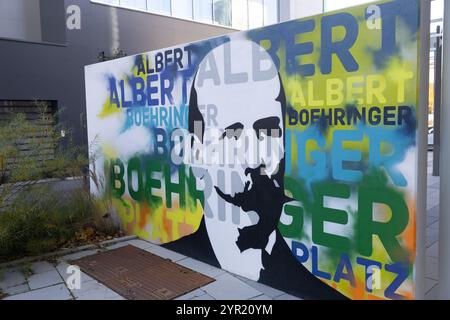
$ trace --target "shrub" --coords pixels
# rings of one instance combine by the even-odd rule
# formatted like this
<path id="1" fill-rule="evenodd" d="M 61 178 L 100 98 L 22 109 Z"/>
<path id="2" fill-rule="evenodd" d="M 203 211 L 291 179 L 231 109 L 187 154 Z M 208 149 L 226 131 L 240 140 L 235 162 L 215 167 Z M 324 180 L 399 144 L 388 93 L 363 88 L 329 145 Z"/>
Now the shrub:
<path id="1" fill-rule="evenodd" d="M 10 120 L 0 125 L 0 261 L 52 251 L 65 245 L 88 229 L 94 230 L 95 235 L 112 234 L 117 233 L 118 229 L 108 214 L 108 204 L 90 195 L 87 187 L 64 191 L 56 188 L 54 183 L 69 177 L 79 177 L 91 173 L 88 169 L 89 160 L 82 148 L 72 146 L 67 135 L 61 136 L 61 127 L 56 124 L 56 115 L 49 115 L 45 105 L 38 104 L 42 115 L 36 120 L 29 120 L 22 114 L 13 114 Z M 43 156 L 43 149 L 50 150 L 48 158 Z M 22 150 L 26 136 L 26 153 Z"/>
<path id="2" fill-rule="evenodd" d="M 39 254 L 55 250 L 69 243 L 76 238 L 75 246 L 78 242 L 88 241 L 94 237 L 112 235 L 118 232 L 117 226 L 104 214 L 105 210 L 101 201 L 93 197 L 85 190 L 76 190 L 61 194 L 48 185 L 35 185 L 25 192 L 21 192 L 0 216 L 0 260 L 6 260 L 23 256 Z"/>

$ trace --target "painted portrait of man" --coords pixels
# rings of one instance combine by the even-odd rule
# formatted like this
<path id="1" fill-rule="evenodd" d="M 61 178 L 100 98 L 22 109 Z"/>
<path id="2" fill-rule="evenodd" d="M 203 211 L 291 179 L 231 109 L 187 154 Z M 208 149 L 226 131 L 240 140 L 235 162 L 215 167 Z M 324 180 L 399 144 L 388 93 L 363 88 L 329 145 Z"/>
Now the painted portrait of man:
<path id="1" fill-rule="evenodd" d="M 284 184 L 285 162 L 285 124 L 286 98 L 282 80 L 271 57 L 261 46 L 249 40 L 233 38 L 210 51 L 203 59 L 199 65 L 192 84 L 189 101 L 189 131 L 196 138 L 194 143 L 204 147 L 218 146 L 225 155 L 219 158 L 233 161 L 214 162 L 214 152 L 203 156 L 203 165 L 192 166 L 194 175 L 204 183 L 204 214 L 197 232 L 163 246 L 210 264 L 302 297 L 312 299 L 343 299 L 344 296 L 315 277 L 295 258 L 277 227 L 282 213 L 284 204 L 292 200 L 285 195 Z M 245 151 L 243 155 L 234 152 L 238 148 Z"/>

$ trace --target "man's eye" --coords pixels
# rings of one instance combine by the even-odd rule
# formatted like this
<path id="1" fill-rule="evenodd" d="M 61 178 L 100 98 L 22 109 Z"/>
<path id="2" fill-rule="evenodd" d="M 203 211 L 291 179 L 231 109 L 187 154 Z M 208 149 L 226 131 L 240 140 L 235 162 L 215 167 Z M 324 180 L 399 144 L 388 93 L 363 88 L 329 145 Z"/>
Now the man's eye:
<path id="1" fill-rule="evenodd" d="M 243 130 L 241 129 L 226 129 L 223 134 L 222 133 L 221 139 L 224 139 L 225 137 L 229 139 L 234 138 L 237 140 L 241 135 Z"/>
<path id="2" fill-rule="evenodd" d="M 261 140 L 265 138 L 266 137 L 278 138 L 281 137 L 281 129 L 270 129 L 268 130 L 266 129 L 262 129 L 257 131 L 257 135 L 259 140 Z"/>
<path id="3" fill-rule="evenodd" d="M 241 135 L 244 127 L 242 123 L 238 122 L 235 123 L 227 127 L 221 137 L 221 139 L 224 139 L 226 137 L 230 139 L 234 137 L 237 140 Z"/>

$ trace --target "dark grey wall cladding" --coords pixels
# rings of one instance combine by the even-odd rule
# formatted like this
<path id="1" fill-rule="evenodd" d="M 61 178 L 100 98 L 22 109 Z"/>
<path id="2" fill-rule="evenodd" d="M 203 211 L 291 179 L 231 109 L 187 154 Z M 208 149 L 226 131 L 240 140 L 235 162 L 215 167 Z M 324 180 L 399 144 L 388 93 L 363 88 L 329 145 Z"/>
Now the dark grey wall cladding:
<path id="1" fill-rule="evenodd" d="M 41 26 L 42 40 L 43 42 L 64 43 L 66 42 L 65 21 L 65 10 L 64 1 L 44 0 L 39 0 L 41 19 Z"/>
<path id="2" fill-rule="evenodd" d="M 65 0 L 63 10 L 63 19 L 67 7 L 74 4 L 81 8 L 81 30 L 52 30 L 61 26 L 61 17 L 54 17 L 55 7 L 49 7 L 49 3 L 60 2 L 52 0 L 41 0 L 42 18 L 55 20 L 43 22 L 44 41 L 60 43 L 66 41 L 65 45 L 43 43 L 39 44 L 0 39 L 0 99 L 11 100 L 57 100 L 59 108 L 63 110 L 61 120 L 73 130 L 75 143 L 87 145 L 84 75 L 84 66 L 97 62 L 98 54 L 103 51 L 110 56 L 116 45 L 129 55 L 207 38 L 233 32 L 231 29 L 213 26 L 167 17 L 91 3 L 89 0 Z M 45 14 L 45 8 L 52 11 Z"/>

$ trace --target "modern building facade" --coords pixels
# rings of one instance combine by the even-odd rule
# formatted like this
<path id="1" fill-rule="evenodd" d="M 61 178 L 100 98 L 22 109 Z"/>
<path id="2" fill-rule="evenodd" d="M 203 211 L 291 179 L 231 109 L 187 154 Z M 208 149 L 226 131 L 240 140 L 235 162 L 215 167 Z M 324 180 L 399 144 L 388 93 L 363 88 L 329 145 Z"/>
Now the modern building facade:
<path id="1" fill-rule="evenodd" d="M 28 101 L 39 100 L 50 101 L 63 111 L 61 119 L 73 130 L 75 143 L 87 145 L 86 136 L 86 124 L 84 76 L 84 66 L 115 55 L 129 55 L 229 33 L 240 30 L 250 29 L 359 4 L 370 1 L 320 0 L 316 1 L 302 0 L 66 0 L 62 1 L 44 0 L 0 0 L 0 90 L 0 101 Z M 431 29 L 434 33 L 438 24 L 442 25 L 442 0 L 433 0 L 432 5 L 432 23 Z"/>
<path id="2" fill-rule="evenodd" d="M 56 102 L 58 109 L 62 110 L 60 119 L 72 130 L 74 143 L 87 145 L 86 136 L 85 90 L 84 83 L 84 66 L 95 63 L 107 56 L 112 56 L 119 51 L 127 55 L 170 46 L 175 44 L 202 39 L 233 32 L 234 29 L 165 16 L 99 4 L 86 0 L 68 0 L 64 1 L 42 0 L 0 0 L 0 100 L 12 102 L 40 100 Z"/>

